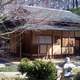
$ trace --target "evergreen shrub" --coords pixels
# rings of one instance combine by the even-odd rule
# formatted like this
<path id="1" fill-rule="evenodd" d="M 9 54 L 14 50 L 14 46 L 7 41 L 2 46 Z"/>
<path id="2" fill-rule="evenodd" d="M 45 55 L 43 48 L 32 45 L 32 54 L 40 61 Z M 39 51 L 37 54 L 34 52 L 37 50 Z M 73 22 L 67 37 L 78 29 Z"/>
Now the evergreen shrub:
<path id="1" fill-rule="evenodd" d="M 25 76 L 27 76 L 29 80 L 56 80 L 57 78 L 57 71 L 55 65 L 51 62 L 47 62 L 40 60 L 36 60 L 32 61 L 28 61 L 24 63 L 22 61 L 19 65 L 18 69 L 23 75 L 23 73 L 27 73 L 27 75 Z"/>

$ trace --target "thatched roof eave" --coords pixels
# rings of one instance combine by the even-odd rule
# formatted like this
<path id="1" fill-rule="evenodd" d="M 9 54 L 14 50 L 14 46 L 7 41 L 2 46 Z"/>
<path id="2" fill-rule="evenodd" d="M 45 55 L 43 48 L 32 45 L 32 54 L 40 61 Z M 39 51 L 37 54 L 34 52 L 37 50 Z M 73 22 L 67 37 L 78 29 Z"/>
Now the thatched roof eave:
<path id="1" fill-rule="evenodd" d="M 39 30 L 54 30 L 67 31 L 80 31 L 80 27 L 75 26 L 77 27 L 73 26 L 74 27 L 70 26 L 54 26 L 56 25 L 52 26 L 47 25 L 35 24 L 27 24 L 23 26 L 22 29 L 27 30 L 34 30 L 32 31 Z"/>

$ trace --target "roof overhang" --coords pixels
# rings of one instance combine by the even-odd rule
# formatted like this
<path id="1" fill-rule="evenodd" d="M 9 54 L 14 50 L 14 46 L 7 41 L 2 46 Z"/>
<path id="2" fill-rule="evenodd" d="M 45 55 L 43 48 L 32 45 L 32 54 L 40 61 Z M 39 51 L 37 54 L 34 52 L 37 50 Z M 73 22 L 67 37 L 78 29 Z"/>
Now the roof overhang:
<path id="1" fill-rule="evenodd" d="M 78 27 L 72 26 L 74 27 L 70 26 L 54 26 L 56 25 L 51 26 L 47 25 L 35 24 L 27 24 L 25 25 L 21 28 L 28 30 L 35 30 L 33 31 L 38 30 L 54 30 L 67 31 L 80 31 L 80 27 Z"/>

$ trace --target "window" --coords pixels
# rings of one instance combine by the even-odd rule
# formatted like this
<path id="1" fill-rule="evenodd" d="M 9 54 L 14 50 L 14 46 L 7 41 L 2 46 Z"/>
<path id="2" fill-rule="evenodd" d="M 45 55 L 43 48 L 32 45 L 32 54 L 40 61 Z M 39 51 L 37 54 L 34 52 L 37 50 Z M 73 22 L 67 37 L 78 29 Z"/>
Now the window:
<path id="1" fill-rule="evenodd" d="M 55 36 L 54 38 L 53 36 L 53 44 L 56 45 L 61 45 L 61 38 L 59 36 Z"/>
<path id="2" fill-rule="evenodd" d="M 47 53 L 47 46 L 45 45 L 40 45 L 40 53 Z"/>
<path id="3" fill-rule="evenodd" d="M 61 53 L 61 40 L 60 36 L 57 36 L 53 37 L 53 54 L 56 55 L 60 55 Z"/>
<path id="4" fill-rule="evenodd" d="M 75 38 L 62 38 L 62 54 L 73 54 L 74 52 L 75 40 Z"/>
<path id="5" fill-rule="evenodd" d="M 70 47 L 75 46 L 75 39 L 73 38 L 63 38 L 62 41 L 62 46 L 65 47 Z"/>
<path id="6" fill-rule="evenodd" d="M 69 38 L 67 37 L 69 37 L 73 38 L 74 36 L 74 32 L 70 32 L 64 31 L 63 33 L 63 37 Z"/>
<path id="7" fill-rule="evenodd" d="M 52 43 L 51 39 L 51 36 L 33 36 L 33 43 L 36 44 L 51 44 Z"/>
<path id="8" fill-rule="evenodd" d="M 40 53 L 43 54 L 52 55 L 52 46 L 50 45 L 40 45 Z"/>
<path id="9" fill-rule="evenodd" d="M 38 43 L 43 44 L 51 44 L 51 36 L 38 36 Z"/>

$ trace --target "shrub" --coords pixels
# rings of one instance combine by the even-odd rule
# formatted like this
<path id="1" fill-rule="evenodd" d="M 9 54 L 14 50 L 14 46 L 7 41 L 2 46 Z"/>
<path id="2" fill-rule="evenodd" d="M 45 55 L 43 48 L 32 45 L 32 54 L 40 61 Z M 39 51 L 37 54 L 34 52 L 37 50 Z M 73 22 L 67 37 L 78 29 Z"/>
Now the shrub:
<path id="1" fill-rule="evenodd" d="M 21 63 L 24 63 L 30 61 L 28 58 L 22 58 L 21 61 Z"/>
<path id="2" fill-rule="evenodd" d="M 18 69 L 22 74 L 26 72 L 27 70 L 25 69 L 28 69 L 28 65 L 30 61 L 28 58 L 25 58 L 21 59 L 21 61 L 19 65 L 18 64 Z"/>
<path id="3" fill-rule="evenodd" d="M 57 78 L 57 71 L 54 64 L 50 62 L 47 62 L 36 60 L 31 62 L 30 61 L 25 63 L 24 65 L 24 63 L 20 63 L 19 66 L 19 70 L 22 74 L 23 73 L 27 72 L 27 76 L 29 80 L 56 80 Z"/>
<path id="4" fill-rule="evenodd" d="M 80 80 L 80 72 L 79 72 L 74 76 L 74 80 Z"/>

